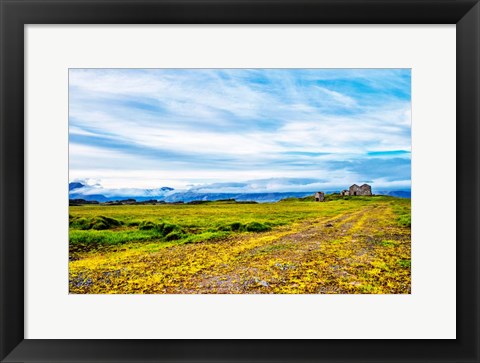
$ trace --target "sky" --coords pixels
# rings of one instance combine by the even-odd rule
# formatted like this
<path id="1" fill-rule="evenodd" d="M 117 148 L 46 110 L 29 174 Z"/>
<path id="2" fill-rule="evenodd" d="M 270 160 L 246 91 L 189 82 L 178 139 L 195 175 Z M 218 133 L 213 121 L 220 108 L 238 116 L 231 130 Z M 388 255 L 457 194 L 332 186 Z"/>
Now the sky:
<path id="1" fill-rule="evenodd" d="M 373 190 L 410 190 L 411 180 L 411 69 L 69 69 L 69 180 L 86 183 L 100 192 L 168 187 L 201 192 L 292 192 L 342 190 L 353 184 L 369 183 Z"/>

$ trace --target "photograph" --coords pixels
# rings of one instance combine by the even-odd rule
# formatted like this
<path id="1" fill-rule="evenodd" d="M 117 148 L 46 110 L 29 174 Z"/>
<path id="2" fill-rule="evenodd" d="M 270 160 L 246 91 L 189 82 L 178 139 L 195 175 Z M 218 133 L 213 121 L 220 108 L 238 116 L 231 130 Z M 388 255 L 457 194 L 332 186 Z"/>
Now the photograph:
<path id="1" fill-rule="evenodd" d="M 411 152 L 411 68 L 69 68 L 68 73 L 68 214 L 68 282 L 70 294 L 411 294 Z"/>
<path id="2" fill-rule="evenodd" d="M 204 362 L 461 363 L 480 363 L 479 335 L 480 217 L 480 0 L 423 0 L 189 1 L 79 0 L 25 1 L 3 0 L 0 37 L 1 91 L 0 222 L 0 362 Z"/>

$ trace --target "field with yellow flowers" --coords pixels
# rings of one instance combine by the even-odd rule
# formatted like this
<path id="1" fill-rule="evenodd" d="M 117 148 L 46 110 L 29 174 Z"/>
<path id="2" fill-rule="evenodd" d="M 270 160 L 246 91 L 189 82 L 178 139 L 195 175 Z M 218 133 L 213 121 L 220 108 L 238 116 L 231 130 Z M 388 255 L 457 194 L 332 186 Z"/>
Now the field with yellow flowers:
<path id="1" fill-rule="evenodd" d="M 222 201 L 199 204 L 121 205 L 86 205 L 70 207 L 69 266 L 69 293 L 80 294 L 334 294 L 408 294 L 411 290 L 411 255 L 410 200 L 383 196 L 359 197 L 327 196 L 326 202 L 314 202 L 312 198 L 294 199 L 271 203 L 255 204 Z"/>

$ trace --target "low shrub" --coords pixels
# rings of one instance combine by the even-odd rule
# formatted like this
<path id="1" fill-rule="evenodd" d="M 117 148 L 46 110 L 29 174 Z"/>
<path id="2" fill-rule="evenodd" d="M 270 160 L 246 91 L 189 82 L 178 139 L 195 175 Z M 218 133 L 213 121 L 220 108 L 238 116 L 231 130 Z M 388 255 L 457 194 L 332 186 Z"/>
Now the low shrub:
<path id="1" fill-rule="evenodd" d="M 85 218 L 72 218 L 69 223 L 70 228 L 83 230 L 87 230 L 90 229 L 90 220 L 88 220 Z"/>
<path id="2" fill-rule="evenodd" d="M 246 231 L 251 232 L 262 232 L 271 230 L 271 227 L 268 226 L 264 224 L 257 222 L 249 222 L 245 227 Z"/>
<path id="3" fill-rule="evenodd" d="M 151 230 L 156 229 L 158 228 L 157 224 L 156 224 L 151 221 L 143 221 L 139 223 L 138 228 L 140 230 Z"/>
<path id="4" fill-rule="evenodd" d="M 165 240 L 168 241 L 179 240 L 186 236 L 182 233 L 177 231 L 173 231 L 171 232 L 165 236 Z"/>
<path id="5" fill-rule="evenodd" d="M 243 229 L 244 227 L 244 225 L 242 223 L 238 222 L 234 222 L 230 224 L 229 227 L 231 231 L 239 231 Z"/>
<path id="6" fill-rule="evenodd" d="M 77 218 L 73 217 L 70 221 L 69 224 L 72 229 L 88 230 L 92 229 L 95 230 L 99 230 L 112 229 L 121 226 L 123 223 L 120 221 L 113 218 L 102 216 L 96 216 L 98 217 L 88 218 L 81 217 Z"/>
<path id="7" fill-rule="evenodd" d="M 410 268 L 411 266 L 411 260 L 401 259 L 403 260 L 399 260 L 398 263 L 402 268 Z"/>
<path id="8" fill-rule="evenodd" d="M 113 218 L 103 216 L 99 216 L 93 218 L 90 224 L 90 229 L 99 230 L 111 229 L 117 227 L 121 226 L 122 224 L 121 222 Z"/>
<path id="9" fill-rule="evenodd" d="M 110 217 L 100 216 L 99 218 L 106 224 L 109 226 L 113 227 L 117 227 L 122 225 L 123 223 L 120 221 Z"/>
<path id="10" fill-rule="evenodd" d="M 105 230 L 109 229 L 108 225 L 102 221 L 100 220 L 98 220 L 91 224 L 90 229 L 97 230 Z"/>
<path id="11" fill-rule="evenodd" d="M 164 236 L 165 234 L 165 236 L 171 233 L 171 232 L 180 230 L 181 229 L 177 226 L 178 225 L 165 223 L 166 224 L 163 224 L 159 225 L 159 231 L 161 231 Z"/>
<path id="12" fill-rule="evenodd" d="M 239 232 L 261 232 L 268 231 L 272 229 L 272 224 L 268 222 L 264 223 L 256 222 L 251 222 L 247 224 L 244 224 L 240 222 L 234 222 L 227 224 L 222 224 L 218 226 L 214 229 L 208 229 L 207 232 L 223 231 L 230 232 L 228 231 Z"/>
<path id="13" fill-rule="evenodd" d="M 406 227 L 410 227 L 411 225 L 411 215 L 409 214 L 404 214 L 406 215 L 401 215 L 397 220 L 398 224 L 401 226 Z"/>

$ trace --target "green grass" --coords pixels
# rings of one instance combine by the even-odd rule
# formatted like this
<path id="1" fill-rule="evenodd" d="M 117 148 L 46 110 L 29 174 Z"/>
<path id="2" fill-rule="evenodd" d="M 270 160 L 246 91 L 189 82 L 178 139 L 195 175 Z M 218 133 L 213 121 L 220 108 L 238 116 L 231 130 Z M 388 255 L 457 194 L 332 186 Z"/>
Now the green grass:
<path id="1" fill-rule="evenodd" d="M 226 201 L 212 202 L 199 204 L 157 205 L 122 205 L 114 206 L 94 205 L 70 206 L 70 245 L 74 247 L 78 245 L 83 249 L 100 245 L 117 245 L 122 243 L 151 241 L 164 242 L 191 243 L 222 238 L 239 233 L 258 233 L 270 231 L 274 228 L 320 217 L 332 217 L 375 202 L 393 204 L 393 209 L 401 211 L 402 225 L 408 225 L 403 221 L 407 216 L 408 205 L 402 200 L 395 198 L 380 196 L 373 197 L 337 198 L 327 202 L 315 202 L 305 198 L 298 199 L 294 198 L 276 203 L 252 204 L 242 204 Z"/>
<path id="2" fill-rule="evenodd" d="M 321 293 L 410 293 L 411 270 L 410 227 L 401 220 L 410 220 L 410 200 L 383 196 L 337 198 L 324 202 L 293 199 L 276 203 L 254 204 L 241 204 L 230 201 L 175 205 L 120 205 L 116 206 L 90 205 L 70 207 L 69 292 L 74 293 L 294 293 L 316 294 Z"/>
<path id="3" fill-rule="evenodd" d="M 411 260 L 407 260 L 403 259 L 405 260 L 399 260 L 398 263 L 402 268 L 410 268 L 411 266 Z"/>
<path id="4" fill-rule="evenodd" d="M 392 206 L 393 211 L 397 214 L 397 222 L 400 226 L 405 227 L 410 227 L 411 225 L 411 213 L 410 200 L 408 199 L 399 199 L 399 200 L 395 202 Z"/>
<path id="5" fill-rule="evenodd" d="M 70 230 L 69 240 L 71 245 L 78 244 L 100 244 L 113 245 L 135 241 L 149 241 L 162 238 L 164 236 L 155 231 L 124 230 L 119 231 L 117 230 L 103 230 L 99 231 L 95 230 Z"/>

